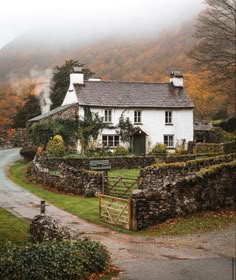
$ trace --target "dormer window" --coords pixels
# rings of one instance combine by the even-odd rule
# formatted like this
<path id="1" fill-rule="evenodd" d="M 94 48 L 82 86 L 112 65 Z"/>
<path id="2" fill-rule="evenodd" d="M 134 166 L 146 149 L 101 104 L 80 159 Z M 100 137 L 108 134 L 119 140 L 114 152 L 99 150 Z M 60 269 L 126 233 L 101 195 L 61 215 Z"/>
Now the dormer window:
<path id="1" fill-rule="evenodd" d="M 171 125 L 172 123 L 172 111 L 165 111 L 165 124 L 167 125 Z"/>
<path id="2" fill-rule="evenodd" d="M 108 109 L 110 110 L 105 110 L 104 115 L 104 122 L 109 123 L 113 122 L 112 121 L 112 110 Z"/>
<path id="3" fill-rule="evenodd" d="M 134 113 L 134 123 L 139 123 L 140 125 L 141 121 L 141 110 L 135 110 Z"/>

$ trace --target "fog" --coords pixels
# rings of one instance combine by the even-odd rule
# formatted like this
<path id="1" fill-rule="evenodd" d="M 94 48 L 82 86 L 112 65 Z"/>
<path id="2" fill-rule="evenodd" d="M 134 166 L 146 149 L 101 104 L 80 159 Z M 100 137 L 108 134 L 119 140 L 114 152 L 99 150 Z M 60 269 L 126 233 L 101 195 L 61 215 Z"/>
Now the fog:
<path id="1" fill-rule="evenodd" d="M 49 40 L 53 43 L 65 44 L 76 40 L 81 41 L 92 40 L 112 35 L 133 36 L 149 35 L 160 30 L 171 28 L 192 18 L 197 16 L 203 8 L 202 0 L 92 0 L 88 1 L 82 0 L 43 0 L 39 1 L 25 0 L 8 0 L 1 3 L 0 32 L 0 48 L 17 37 L 24 35 L 29 39 L 33 36 L 40 41 Z"/>

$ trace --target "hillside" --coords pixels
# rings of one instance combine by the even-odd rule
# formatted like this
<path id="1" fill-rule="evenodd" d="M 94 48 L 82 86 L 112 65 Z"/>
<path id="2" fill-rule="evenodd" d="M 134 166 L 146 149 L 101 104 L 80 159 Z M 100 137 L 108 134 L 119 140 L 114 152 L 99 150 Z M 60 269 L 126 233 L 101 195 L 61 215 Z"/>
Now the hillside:
<path id="1" fill-rule="evenodd" d="M 61 64 L 67 59 L 74 59 L 86 64 L 92 70 L 104 79 L 129 80 L 158 80 L 160 76 L 168 74 L 170 70 L 177 69 L 181 69 L 185 72 L 191 68 L 191 64 L 186 57 L 185 53 L 191 46 L 193 42 L 192 35 L 193 29 L 191 24 L 187 23 L 180 29 L 164 31 L 160 34 L 153 34 L 152 37 L 130 38 L 131 39 L 119 37 L 103 39 L 99 41 L 81 44 L 77 42 L 77 44 L 57 44 L 56 40 L 54 45 L 52 41 L 43 41 L 35 35 L 33 37 L 23 36 L 10 43 L 0 50 L 0 80 L 5 81 L 14 74 L 20 77 L 29 75 L 30 69 L 36 66 L 42 70 L 46 68 Z"/>
<path id="2" fill-rule="evenodd" d="M 103 79 L 122 80 L 145 81 L 168 81 L 168 76 L 171 70 L 182 70 L 185 74 L 185 84 L 192 99 L 196 107 L 195 113 L 197 117 L 206 118 L 210 118 L 216 113 L 229 105 L 221 95 L 217 95 L 214 88 L 214 90 L 206 85 L 207 78 L 205 74 L 198 73 L 194 66 L 193 61 L 188 58 L 186 54 L 193 44 L 194 40 L 192 36 L 193 32 L 193 24 L 188 22 L 180 28 L 176 28 L 172 30 L 165 30 L 158 34 L 153 34 L 152 37 L 132 38 L 124 38 L 120 37 L 112 38 L 107 38 L 99 41 L 83 43 L 78 43 L 78 37 L 76 42 L 59 44 L 54 37 L 49 41 L 44 41 L 36 36 L 32 37 L 23 36 L 10 43 L 0 50 L 0 81 L 9 82 L 15 86 L 12 95 L 8 89 L 6 94 L 0 94 L 0 106 L 1 110 L 7 113 L 6 106 L 12 99 L 11 95 L 15 96 L 17 91 L 19 96 L 19 91 L 18 80 L 31 79 L 30 74 L 32 69 L 42 70 L 63 64 L 65 60 L 73 59 L 83 63 L 100 77 Z M 23 102 L 16 102 L 15 108 Z M 12 119 L 12 114 L 7 117 Z M 9 123 L 8 119 L 5 123 Z"/>

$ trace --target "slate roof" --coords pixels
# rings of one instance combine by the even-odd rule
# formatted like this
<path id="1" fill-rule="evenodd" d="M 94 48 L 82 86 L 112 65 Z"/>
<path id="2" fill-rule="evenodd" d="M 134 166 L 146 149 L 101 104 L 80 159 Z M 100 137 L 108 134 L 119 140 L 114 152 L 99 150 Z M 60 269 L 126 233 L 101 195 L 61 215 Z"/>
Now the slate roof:
<path id="1" fill-rule="evenodd" d="M 40 115 L 28 120 L 28 122 L 32 122 L 36 121 L 35 122 L 45 118 L 50 117 L 50 116 L 62 111 L 63 111 L 70 107 L 74 105 L 75 104 L 68 104 L 70 105 L 66 105 L 58 107 L 46 113 Z"/>
<path id="2" fill-rule="evenodd" d="M 88 81 L 83 84 L 85 85 L 74 84 L 75 89 L 77 96 L 79 105 L 85 105 L 97 107 L 106 107 L 145 108 L 194 108 L 193 104 L 187 95 L 184 88 L 177 88 L 168 83 L 155 83 L 112 81 Z"/>

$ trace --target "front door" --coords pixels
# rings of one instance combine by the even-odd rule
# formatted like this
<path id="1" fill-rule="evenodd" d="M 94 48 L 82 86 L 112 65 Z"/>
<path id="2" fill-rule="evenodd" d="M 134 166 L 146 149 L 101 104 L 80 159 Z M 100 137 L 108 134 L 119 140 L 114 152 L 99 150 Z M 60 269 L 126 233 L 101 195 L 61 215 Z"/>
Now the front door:
<path id="1" fill-rule="evenodd" d="M 145 155 L 146 149 L 146 135 L 143 133 L 140 134 L 138 133 L 133 135 L 133 153 L 137 155 Z"/>

